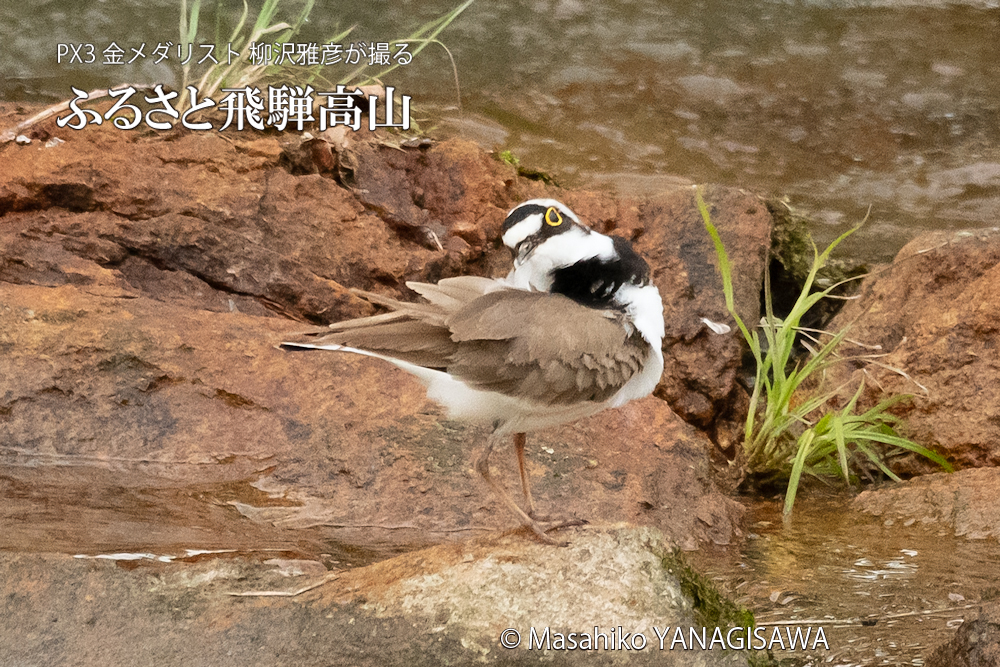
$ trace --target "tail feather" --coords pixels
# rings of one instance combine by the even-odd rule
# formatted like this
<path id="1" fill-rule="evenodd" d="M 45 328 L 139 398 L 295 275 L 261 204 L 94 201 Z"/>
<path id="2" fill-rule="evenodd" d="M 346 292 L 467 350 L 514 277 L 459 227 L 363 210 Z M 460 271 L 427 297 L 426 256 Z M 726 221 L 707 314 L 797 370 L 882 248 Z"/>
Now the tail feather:
<path id="1" fill-rule="evenodd" d="M 391 312 L 367 317 L 333 323 L 328 328 L 308 331 L 299 339 L 282 342 L 279 347 L 288 350 L 327 350 L 351 352 L 372 356 L 403 364 L 431 369 L 443 369 L 448 367 L 457 345 L 452 339 L 448 321 L 453 314 L 475 299 L 499 288 L 505 287 L 505 283 L 481 277 L 466 276 L 445 279 L 436 284 L 409 282 L 408 286 L 427 300 L 422 303 L 402 302 L 392 298 L 362 290 L 351 290 L 356 294 L 374 303 L 390 308 Z"/>
<path id="2" fill-rule="evenodd" d="M 284 341 L 275 346 L 279 349 L 286 351 L 299 352 L 303 351 L 316 350 L 347 351 L 354 351 L 339 344 L 331 344 L 317 343 Z"/>
<path id="3" fill-rule="evenodd" d="M 475 276 L 462 276 L 444 279 L 437 284 L 414 282 L 406 282 L 407 286 L 419 294 L 431 303 L 451 313 L 457 310 L 472 300 L 497 289 L 505 287 L 503 283 L 492 279 Z"/>

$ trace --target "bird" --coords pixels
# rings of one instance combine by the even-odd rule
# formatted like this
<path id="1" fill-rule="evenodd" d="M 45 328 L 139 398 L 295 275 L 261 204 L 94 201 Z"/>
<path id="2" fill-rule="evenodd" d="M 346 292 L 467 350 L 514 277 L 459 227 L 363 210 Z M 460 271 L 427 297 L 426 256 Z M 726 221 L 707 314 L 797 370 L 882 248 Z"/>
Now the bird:
<path id="1" fill-rule="evenodd" d="M 513 267 L 505 278 L 462 276 L 443 279 L 437 283 L 406 282 L 424 301 L 411 303 L 360 290 L 354 292 L 389 311 L 378 315 L 338 322 L 278 346 L 286 350 L 327 350 L 352 353 L 383 359 L 412 374 L 427 387 L 427 396 L 444 407 L 449 418 L 487 424 L 493 428 L 484 447 L 474 461 L 474 468 L 504 505 L 544 543 L 564 545 L 547 534 L 551 531 L 587 521 L 543 516 L 536 511 L 525 463 L 526 433 L 571 422 L 649 395 L 659 382 L 664 366 L 661 344 L 664 333 L 663 304 L 647 263 L 623 237 L 604 235 L 583 224 L 573 211 L 555 199 L 531 199 L 509 210 L 502 227 L 501 241 L 513 254 Z M 506 438 L 511 438 L 517 459 L 524 505 L 520 506 L 490 472 L 489 457 Z"/>

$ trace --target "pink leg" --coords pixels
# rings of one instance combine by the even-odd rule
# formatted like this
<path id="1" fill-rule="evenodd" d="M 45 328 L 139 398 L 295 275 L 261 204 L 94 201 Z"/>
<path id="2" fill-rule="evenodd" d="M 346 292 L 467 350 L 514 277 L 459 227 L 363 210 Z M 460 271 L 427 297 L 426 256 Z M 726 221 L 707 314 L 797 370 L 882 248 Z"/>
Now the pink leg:
<path id="1" fill-rule="evenodd" d="M 524 443 L 526 438 L 524 434 L 518 434 L 514 436 L 515 449 L 518 456 L 523 490 L 525 494 L 530 512 L 526 513 L 513 499 L 507 490 L 492 477 L 489 468 L 489 457 L 499 440 L 495 432 L 490 437 L 485 448 L 475 461 L 475 468 L 494 492 L 507 507 L 511 511 L 545 543 L 565 547 L 567 543 L 557 541 L 547 535 L 547 532 L 558 528 L 576 525 L 583 525 L 585 521 L 577 519 L 545 525 L 532 516 L 534 509 L 524 463 Z"/>

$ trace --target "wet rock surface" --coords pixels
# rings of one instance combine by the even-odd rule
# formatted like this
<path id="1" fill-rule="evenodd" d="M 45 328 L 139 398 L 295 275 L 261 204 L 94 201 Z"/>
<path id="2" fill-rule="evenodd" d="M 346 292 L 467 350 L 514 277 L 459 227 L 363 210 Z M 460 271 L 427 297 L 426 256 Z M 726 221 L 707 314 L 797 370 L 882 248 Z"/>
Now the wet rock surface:
<path id="1" fill-rule="evenodd" d="M 856 365 L 856 380 L 865 377 L 871 402 L 880 394 L 913 394 L 912 403 L 893 410 L 904 418 L 911 438 L 944 454 L 957 467 L 1000 466 L 1000 385 L 996 380 L 1000 371 L 997 349 L 1000 338 L 1000 299 L 1000 233 L 988 230 L 972 232 L 934 232 L 921 235 L 902 248 L 893 264 L 865 281 L 859 300 L 848 303 L 830 327 L 834 329 L 854 321 L 849 337 L 865 344 L 882 346 L 876 364 Z M 891 464 L 901 473 L 934 472 L 934 463 L 909 455 Z"/>
<path id="2" fill-rule="evenodd" d="M 960 627 L 952 640 L 941 646 L 929 657 L 925 664 L 929 667 L 989 667 L 1000 664 L 1000 602 L 993 601 L 982 605 L 977 612 L 966 616 L 965 621 Z"/>
<path id="3" fill-rule="evenodd" d="M 327 665 L 536 664 L 541 660 L 554 664 L 747 665 L 747 656 L 737 651 L 660 649 L 655 628 L 698 625 L 696 611 L 677 578 L 661 562 L 667 545 L 655 530 L 616 528 L 573 530 L 569 548 L 554 550 L 525 536 L 479 538 L 459 545 L 442 545 L 332 576 L 315 573 L 306 563 L 275 560 L 260 562 L 212 557 L 191 564 L 135 563 L 86 560 L 53 555 L 0 555 L 0 608 L 9 622 L 0 637 L 0 653 L 9 664 L 214 664 Z M 596 625 L 608 638 L 610 650 L 528 650 L 530 631 L 593 633 Z M 502 648 L 498 639 L 508 627 L 521 634 L 521 645 L 512 649 Z M 611 632 L 640 647 L 636 634 L 644 636 L 645 649 L 625 649 L 612 642 Z"/>
<path id="4" fill-rule="evenodd" d="M 301 529 L 304 543 L 322 539 L 386 552 L 507 527 L 511 522 L 470 469 L 470 461 L 488 434 L 484 428 L 444 420 L 419 383 L 393 366 L 353 355 L 284 353 L 274 347 L 295 325 L 279 318 L 196 310 L 139 296 L 94 296 L 70 284 L 59 287 L 17 286 L 4 291 L 0 315 L 6 353 L 0 360 L 3 415 L 0 434 L 10 491 L 39 482 L 39 466 L 56 469 L 49 481 L 66 492 L 61 498 L 34 501 L 65 504 L 63 511 L 53 514 L 24 501 L 3 507 L 12 528 L 3 536 L 7 548 L 18 548 L 18 535 L 63 535 L 60 527 L 101 508 L 104 494 L 116 497 L 119 489 L 201 489 L 208 511 L 227 527 L 206 531 L 210 538 L 180 545 L 194 548 L 245 547 L 247 540 L 226 544 L 225 536 L 244 523 L 281 529 Z M 659 525 L 688 549 L 705 539 L 726 544 L 738 531 L 739 505 L 713 489 L 706 460 L 707 439 L 677 418 L 661 400 L 651 398 L 529 438 L 530 471 L 541 506 L 600 522 L 627 521 Z M 75 549 L 145 549 L 146 535 L 126 532 L 116 540 L 96 530 L 89 545 L 75 544 Z M 159 497 L 147 491 L 147 505 L 133 508 L 130 521 L 153 524 L 161 512 L 173 512 L 170 492 Z M 82 490 L 54 481 L 72 479 L 67 467 L 100 469 Z M 495 470 L 513 483 L 517 473 L 509 450 L 495 456 Z M 58 551 L 72 548 L 72 540 L 47 546 Z M 243 496 L 225 488 L 239 483 Z"/>
<path id="5" fill-rule="evenodd" d="M 954 474 L 940 473 L 925 475 L 900 484 L 887 485 L 880 488 L 867 490 L 858 495 L 853 502 L 854 509 L 885 519 L 886 525 L 940 524 L 951 528 L 956 536 L 963 536 L 971 539 L 1000 538 L 1000 468 L 965 469 Z"/>

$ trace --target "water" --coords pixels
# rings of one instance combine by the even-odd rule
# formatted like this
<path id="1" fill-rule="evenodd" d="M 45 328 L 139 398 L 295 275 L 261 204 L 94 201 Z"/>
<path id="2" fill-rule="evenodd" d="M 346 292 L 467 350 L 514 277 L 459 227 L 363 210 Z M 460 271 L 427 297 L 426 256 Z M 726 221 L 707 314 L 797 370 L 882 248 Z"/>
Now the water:
<path id="1" fill-rule="evenodd" d="M 823 628 L 829 650 L 774 652 L 784 665 L 921 665 L 933 648 L 950 639 L 964 615 L 973 613 L 983 597 L 1000 595 L 997 541 L 957 538 L 941 524 L 885 527 L 878 519 L 850 514 L 850 496 L 817 497 L 800 494 L 791 527 L 782 526 L 780 500 L 750 500 L 749 536 L 740 546 L 723 548 L 706 545 L 686 557 L 728 595 L 754 612 L 758 623 L 772 631 L 774 627 Z M 265 509 L 292 503 L 261 490 L 257 481 L 263 472 L 259 462 L 237 458 L 225 464 L 160 464 L 143 461 L 106 461 L 6 455 L 0 464 L 0 551 L 72 554 L 82 558 L 113 558 L 127 567 L 155 561 L 192 563 L 206 558 L 236 558 L 260 561 L 276 558 L 316 560 L 333 569 L 365 565 L 420 546 L 342 544 L 318 528 L 296 529 L 278 527 L 271 520 L 251 521 L 236 505 Z"/>
<path id="2" fill-rule="evenodd" d="M 522 4 L 520 12 L 496 10 L 484 32 L 509 45 L 466 90 L 467 109 L 499 123 L 507 133 L 503 143 L 526 161 L 574 184 L 610 183 L 641 191 L 659 185 L 651 176 L 679 176 L 697 182 L 723 182 L 768 194 L 785 195 L 817 219 L 819 235 L 826 239 L 863 219 L 871 205 L 871 225 L 846 248 L 866 259 L 886 260 L 921 229 L 995 225 L 1000 209 L 1000 92 L 996 82 L 998 11 L 976 7 L 807 3 L 642 2 L 590 4 L 561 2 Z"/>
<path id="3" fill-rule="evenodd" d="M 296 504 L 262 491 L 254 485 L 266 468 L 260 462 L 236 457 L 222 464 L 166 463 L 52 455 L 19 454 L 0 450 L 0 552 L 64 553 L 84 557 L 115 557 L 119 560 L 195 561 L 205 557 L 229 557 L 262 560 L 278 557 L 321 560 L 330 567 L 363 565 L 394 554 L 336 542 L 316 529 L 283 529 L 267 521 L 249 522 L 238 510 L 239 504 L 264 509 Z"/>
<path id="4" fill-rule="evenodd" d="M 750 537 L 739 549 L 705 549 L 690 556 L 695 564 L 740 603 L 754 611 L 758 625 L 781 623 L 824 628 L 830 651 L 804 652 L 776 652 L 778 659 L 790 659 L 793 665 L 920 665 L 936 647 L 952 637 L 964 614 L 973 614 L 983 595 L 996 595 L 1000 587 L 1000 572 L 997 568 L 997 541 L 957 538 L 943 526 L 886 527 L 874 518 L 850 513 L 850 496 L 797 499 L 792 526 L 782 527 L 780 500 L 751 502 Z"/>
<path id="5" fill-rule="evenodd" d="M 922 229 L 995 226 L 1000 210 L 1000 94 L 995 67 L 1000 60 L 1000 11 L 992 0 L 964 3 L 922 2 L 801 2 L 637 1 L 525 0 L 517 2 L 475 4 L 441 35 L 455 61 L 461 86 L 461 112 L 450 61 L 444 49 L 435 44 L 387 80 L 414 98 L 421 126 L 475 138 L 488 146 L 513 150 L 526 165 L 549 172 L 565 185 L 612 188 L 643 195 L 676 180 L 727 183 L 771 195 L 784 195 L 815 218 L 817 235 L 825 240 L 863 219 L 871 206 L 868 228 L 851 238 L 844 250 L 866 260 L 886 260 Z M 145 42 L 148 55 L 158 42 L 177 41 L 177 1 L 154 3 L 53 1 L 25 13 L 15 2 L 0 10 L 0 98 L 35 101 L 68 99 L 70 84 L 86 88 L 124 82 L 177 81 L 177 71 L 148 57 L 124 66 L 55 64 L 57 43 L 95 43 L 99 55 L 112 39 L 127 52 Z M 345 41 L 395 41 L 455 6 L 454 0 L 350 2 L 315 10 L 301 40 L 324 41 L 345 27 L 357 26 Z M 206 2 L 199 41 L 212 41 L 215 5 Z M 349 69 L 333 67 L 328 75 L 335 80 Z M 297 4 L 286 0 L 290 19 Z"/>

